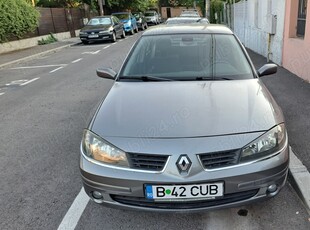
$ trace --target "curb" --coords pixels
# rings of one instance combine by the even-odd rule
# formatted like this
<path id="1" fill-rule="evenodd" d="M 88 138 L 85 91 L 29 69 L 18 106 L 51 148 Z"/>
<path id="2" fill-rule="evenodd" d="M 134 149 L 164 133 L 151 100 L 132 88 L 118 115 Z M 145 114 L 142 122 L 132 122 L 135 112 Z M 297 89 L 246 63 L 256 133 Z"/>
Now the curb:
<path id="1" fill-rule="evenodd" d="M 288 179 L 300 198 L 303 202 L 309 214 L 310 214 L 310 174 L 307 169 L 297 157 L 290 147 L 290 155 L 289 172 Z"/>
<path id="2" fill-rule="evenodd" d="M 0 69 L 6 66 L 7 66 L 20 62 L 30 60 L 36 58 L 36 57 L 44 55 L 49 53 L 56 52 L 59 50 L 69 47 L 74 46 L 72 45 L 80 44 L 78 43 L 71 43 L 73 44 L 69 44 L 58 47 L 51 49 L 35 54 L 22 58 L 12 61 L 2 64 L 0 64 Z"/>

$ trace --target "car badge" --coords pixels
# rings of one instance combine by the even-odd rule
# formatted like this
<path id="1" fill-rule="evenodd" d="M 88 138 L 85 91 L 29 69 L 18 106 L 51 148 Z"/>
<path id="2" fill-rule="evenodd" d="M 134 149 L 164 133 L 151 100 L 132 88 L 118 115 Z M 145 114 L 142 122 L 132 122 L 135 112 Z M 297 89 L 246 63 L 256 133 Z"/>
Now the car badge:
<path id="1" fill-rule="evenodd" d="M 176 164 L 178 169 L 180 173 L 181 174 L 188 173 L 189 170 L 192 164 L 192 163 L 188 156 L 186 155 L 181 155 L 177 161 Z"/>
<path id="2" fill-rule="evenodd" d="M 91 34 L 95 34 L 93 31 Z"/>

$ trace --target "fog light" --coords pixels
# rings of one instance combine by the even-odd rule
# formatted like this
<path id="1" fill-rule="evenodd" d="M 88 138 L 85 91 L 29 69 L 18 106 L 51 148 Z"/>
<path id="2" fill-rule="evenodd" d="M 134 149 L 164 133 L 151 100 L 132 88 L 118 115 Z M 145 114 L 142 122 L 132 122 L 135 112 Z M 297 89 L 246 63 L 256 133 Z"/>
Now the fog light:
<path id="1" fill-rule="evenodd" d="M 267 190 L 269 193 L 273 193 L 277 191 L 278 188 L 277 185 L 273 184 L 269 186 L 268 186 Z"/>
<path id="2" fill-rule="evenodd" d="M 96 199 L 100 200 L 103 199 L 103 195 L 99 192 L 97 191 L 93 191 L 92 194 L 93 198 Z"/>

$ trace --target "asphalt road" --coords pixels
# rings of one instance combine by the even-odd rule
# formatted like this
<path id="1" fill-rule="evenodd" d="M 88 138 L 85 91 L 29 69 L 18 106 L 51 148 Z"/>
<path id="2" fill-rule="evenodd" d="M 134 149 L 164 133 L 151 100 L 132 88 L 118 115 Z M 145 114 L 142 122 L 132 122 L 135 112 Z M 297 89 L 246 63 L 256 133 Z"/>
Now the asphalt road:
<path id="1" fill-rule="evenodd" d="M 84 206 L 75 202 L 82 187 L 79 170 L 79 146 L 83 130 L 87 125 L 89 120 L 101 99 L 107 94 L 113 82 L 98 78 L 95 73 L 95 69 L 102 66 L 109 67 L 118 70 L 126 54 L 139 35 L 134 35 L 112 45 L 108 43 L 94 44 L 85 46 L 81 45 L 74 46 L 46 56 L 0 70 L 0 169 L 0 229 L 56 229 L 66 221 L 66 217 L 72 208 L 78 212 L 73 212 L 73 217 L 77 219 L 77 223 L 69 225 L 69 229 L 76 224 L 76 229 L 210 229 L 296 229 L 301 230 L 310 228 L 309 216 L 292 187 L 288 183 L 278 196 L 268 201 L 243 207 L 195 214 L 163 214 L 146 212 L 126 211 L 103 207 L 87 200 Z"/>

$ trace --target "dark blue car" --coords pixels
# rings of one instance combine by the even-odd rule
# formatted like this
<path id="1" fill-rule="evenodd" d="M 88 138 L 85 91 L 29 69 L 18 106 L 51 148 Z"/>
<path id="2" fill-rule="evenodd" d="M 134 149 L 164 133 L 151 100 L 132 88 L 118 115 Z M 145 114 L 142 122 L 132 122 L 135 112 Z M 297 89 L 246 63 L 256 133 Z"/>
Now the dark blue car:
<path id="1" fill-rule="evenodd" d="M 131 13 L 127 12 L 116 12 L 118 13 L 113 13 L 111 14 L 115 16 L 124 23 L 124 29 L 126 33 L 129 33 L 133 35 L 135 31 L 138 32 L 138 28 L 136 19 Z"/>

